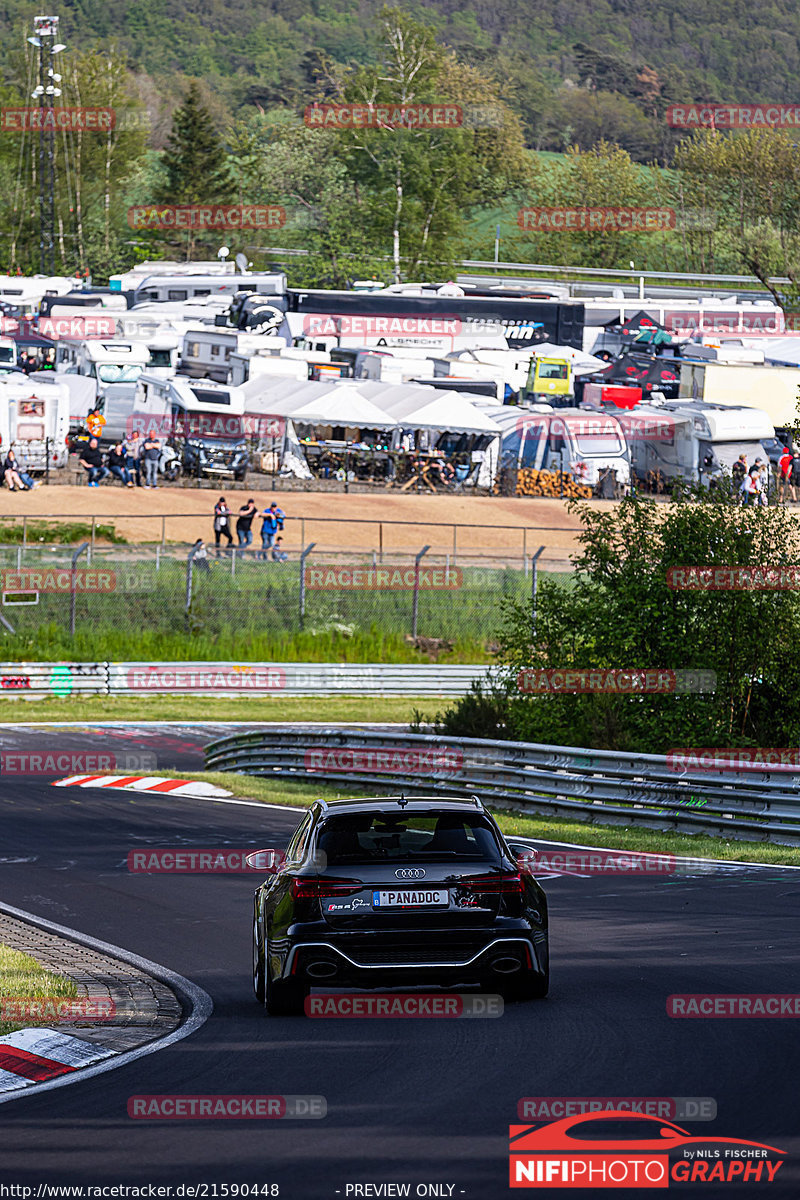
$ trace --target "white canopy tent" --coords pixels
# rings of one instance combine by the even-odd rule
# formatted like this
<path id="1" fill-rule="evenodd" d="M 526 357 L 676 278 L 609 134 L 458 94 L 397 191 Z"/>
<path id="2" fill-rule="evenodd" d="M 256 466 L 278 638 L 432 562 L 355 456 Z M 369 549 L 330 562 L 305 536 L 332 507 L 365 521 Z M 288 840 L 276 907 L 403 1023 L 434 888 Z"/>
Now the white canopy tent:
<path id="1" fill-rule="evenodd" d="M 325 394 L 320 394 L 292 412 L 292 419 L 297 424 L 335 426 L 348 428 L 389 430 L 397 428 L 397 421 L 361 392 L 358 386 L 340 385 L 328 386 Z"/>

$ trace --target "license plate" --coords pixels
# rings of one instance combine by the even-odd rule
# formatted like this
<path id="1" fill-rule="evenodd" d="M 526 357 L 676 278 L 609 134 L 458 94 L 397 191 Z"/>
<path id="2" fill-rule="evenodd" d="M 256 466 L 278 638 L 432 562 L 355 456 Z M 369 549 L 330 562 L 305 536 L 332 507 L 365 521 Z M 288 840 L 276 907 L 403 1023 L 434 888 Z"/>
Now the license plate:
<path id="1" fill-rule="evenodd" d="M 391 908 L 428 907 L 432 906 L 445 907 L 449 906 L 449 893 L 447 889 L 425 889 L 416 888 L 412 889 L 385 890 L 373 891 L 373 908 Z"/>

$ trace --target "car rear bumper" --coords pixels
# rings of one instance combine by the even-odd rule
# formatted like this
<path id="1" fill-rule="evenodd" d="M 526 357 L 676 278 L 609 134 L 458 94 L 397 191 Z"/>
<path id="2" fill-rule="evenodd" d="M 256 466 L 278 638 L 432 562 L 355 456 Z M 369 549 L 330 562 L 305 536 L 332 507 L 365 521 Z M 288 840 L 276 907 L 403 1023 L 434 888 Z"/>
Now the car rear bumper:
<path id="1" fill-rule="evenodd" d="M 478 944 L 465 942 L 461 946 L 446 942 L 414 943 L 368 946 L 360 939 L 351 943 L 335 937 L 296 942 L 291 946 L 284 962 L 283 977 L 291 976 L 319 986 L 326 983 L 333 986 L 354 985 L 371 988 L 389 986 L 434 983 L 442 984 L 499 982 L 529 970 L 543 972 L 547 964 L 547 935 L 545 931 L 515 932 L 503 936 L 494 931 Z"/>

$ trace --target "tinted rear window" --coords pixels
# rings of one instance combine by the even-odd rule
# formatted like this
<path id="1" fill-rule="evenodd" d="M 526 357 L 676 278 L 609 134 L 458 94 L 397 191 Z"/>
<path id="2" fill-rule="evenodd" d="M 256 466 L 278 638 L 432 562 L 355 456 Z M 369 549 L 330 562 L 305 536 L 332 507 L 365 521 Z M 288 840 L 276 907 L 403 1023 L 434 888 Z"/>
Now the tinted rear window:
<path id="1" fill-rule="evenodd" d="M 491 827 L 488 822 L 477 814 L 429 811 L 424 813 L 372 813 L 331 816 L 321 826 L 318 835 L 318 847 L 327 857 L 328 865 L 406 860 L 454 859 L 484 862 L 495 866 L 500 862 L 500 851 Z"/>

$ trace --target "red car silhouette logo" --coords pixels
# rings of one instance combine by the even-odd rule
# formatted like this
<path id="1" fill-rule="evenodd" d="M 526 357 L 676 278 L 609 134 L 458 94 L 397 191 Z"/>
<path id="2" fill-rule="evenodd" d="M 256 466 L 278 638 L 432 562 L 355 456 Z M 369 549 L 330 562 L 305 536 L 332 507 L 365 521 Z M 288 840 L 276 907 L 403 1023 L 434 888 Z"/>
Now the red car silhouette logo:
<path id="1" fill-rule="evenodd" d="M 718 1182 L 773 1182 L 786 1152 L 761 1142 L 711 1135 L 695 1136 L 671 1122 L 621 1110 L 607 1110 L 601 1112 L 571 1116 L 540 1126 L 510 1126 L 510 1187 L 665 1188 L 679 1183 Z"/>

